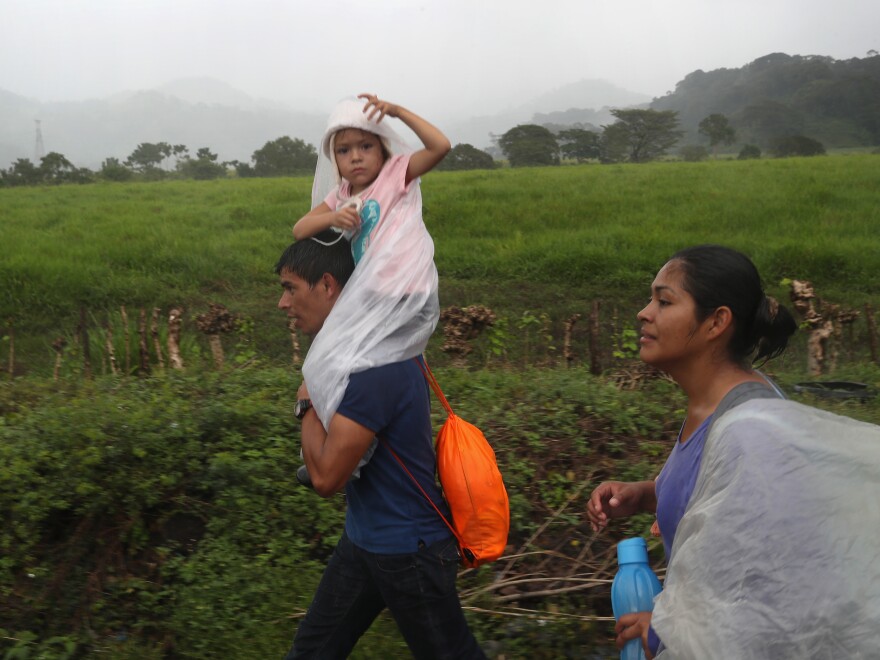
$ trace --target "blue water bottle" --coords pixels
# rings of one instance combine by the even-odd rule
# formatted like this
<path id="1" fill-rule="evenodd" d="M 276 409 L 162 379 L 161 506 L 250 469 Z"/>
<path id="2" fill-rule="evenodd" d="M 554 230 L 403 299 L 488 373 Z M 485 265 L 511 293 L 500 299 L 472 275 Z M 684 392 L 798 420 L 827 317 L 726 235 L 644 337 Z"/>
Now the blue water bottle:
<path id="1" fill-rule="evenodd" d="M 611 592 L 613 614 L 617 621 L 621 615 L 630 613 L 652 611 L 654 598 L 661 590 L 661 585 L 657 577 L 650 567 L 648 561 L 647 545 L 645 539 L 638 537 L 623 540 L 618 543 L 617 548 L 619 569 L 613 580 Z M 626 643 L 620 654 L 621 660 L 645 660 L 641 639 L 632 639 Z"/>

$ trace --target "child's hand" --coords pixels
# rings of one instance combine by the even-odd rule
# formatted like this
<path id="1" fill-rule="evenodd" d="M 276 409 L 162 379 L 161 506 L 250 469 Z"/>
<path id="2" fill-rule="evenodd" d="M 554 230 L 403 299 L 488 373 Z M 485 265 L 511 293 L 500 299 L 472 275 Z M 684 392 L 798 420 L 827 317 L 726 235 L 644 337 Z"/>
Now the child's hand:
<path id="1" fill-rule="evenodd" d="M 400 108 L 398 105 L 385 101 L 380 100 L 376 95 L 368 94 L 361 94 L 357 97 L 368 100 L 363 109 L 363 113 L 367 113 L 368 120 L 373 120 L 374 116 L 378 113 L 378 117 L 375 122 L 378 123 L 387 115 L 395 118 L 399 116 Z"/>
<path id="2" fill-rule="evenodd" d="M 348 205 L 334 212 L 331 222 L 331 226 L 344 230 L 357 230 L 360 226 L 360 217 L 357 208 L 353 205 Z"/>

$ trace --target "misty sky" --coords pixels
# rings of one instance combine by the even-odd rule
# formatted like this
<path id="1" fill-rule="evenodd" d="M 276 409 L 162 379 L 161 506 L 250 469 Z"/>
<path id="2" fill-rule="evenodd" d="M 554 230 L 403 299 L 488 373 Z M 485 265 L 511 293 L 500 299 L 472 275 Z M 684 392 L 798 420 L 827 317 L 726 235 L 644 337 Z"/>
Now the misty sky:
<path id="1" fill-rule="evenodd" d="M 0 0 L 0 88 L 41 101 L 77 100 L 154 87 L 178 78 L 210 76 L 228 83 L 252 96 L 284 101 L 302 110 L 324 112 L 341 97 L 363 91 L 375 92 L 429 117 L 496 113 L 543 93 L 584 78 L 604 79 L 636 92 L 659 97 L 694 69 L 736 68 L 770 52 L 829 55 L 837 59 L 864 57 L 869 49 L 880 50 L 880 0 L 863 0 L 483 0 Z"/>

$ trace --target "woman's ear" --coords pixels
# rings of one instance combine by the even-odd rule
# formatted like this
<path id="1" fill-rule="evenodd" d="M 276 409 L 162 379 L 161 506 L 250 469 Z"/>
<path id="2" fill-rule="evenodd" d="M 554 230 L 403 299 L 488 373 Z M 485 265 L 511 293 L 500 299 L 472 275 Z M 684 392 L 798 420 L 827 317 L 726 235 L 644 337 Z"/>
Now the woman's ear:
<path id="1" fill-rule="evenodd" d="M 733 326 L 733 314 L 730 308 L 726 306 L 720 306 L 714 310 L 707 320 L 709 323 L 708 330 L 710 338 L 714 338 L 719 337 L 724 334 L 727 330 Z"/>

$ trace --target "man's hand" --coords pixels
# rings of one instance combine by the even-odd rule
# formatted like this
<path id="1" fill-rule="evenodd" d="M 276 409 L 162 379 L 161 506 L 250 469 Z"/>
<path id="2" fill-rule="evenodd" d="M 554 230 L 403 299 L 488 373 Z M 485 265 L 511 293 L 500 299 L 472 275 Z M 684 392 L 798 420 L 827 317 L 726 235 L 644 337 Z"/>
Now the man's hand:
<path id="1" fill-rule="evenodd" d="M 307 386 L 304 380 L 299 387 L 297 393 L 297 400 L 304 399 L 310 399 Z"/>

